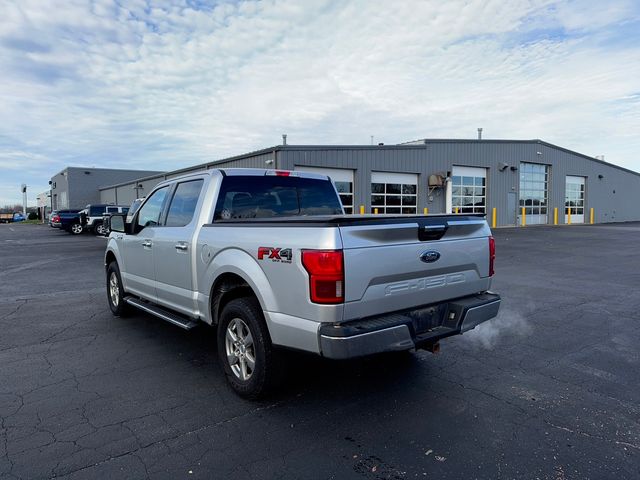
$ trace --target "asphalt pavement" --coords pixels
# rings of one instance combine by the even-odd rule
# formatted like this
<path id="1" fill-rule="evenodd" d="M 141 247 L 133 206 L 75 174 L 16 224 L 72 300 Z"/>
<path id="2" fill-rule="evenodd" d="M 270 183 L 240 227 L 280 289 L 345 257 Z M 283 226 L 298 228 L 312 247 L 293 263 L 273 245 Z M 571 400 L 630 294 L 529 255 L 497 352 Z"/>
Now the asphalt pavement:
<path id="1" fill-rule="evenodd" d="M 212 479 L 291 478 L 318 479 L 640 479 L 640 223 L 608 225 L 496 229 L 497 257 L 493 289 L 504 297 L 500 317 L 468 333 L 441 342 L 441 354 L 384 355 L 350 362 L 333 362 L 306 355 L 288 355 L 289 378 L 273 397 L 259 402 L 242 401 L 228 387 L 216 359 L 215 332 L 206 325 L 187 332 L 141 312 L 127 319 L 113 318 L 107 305 L 102 255 L 107 240 L 89 235 L 77 236 L 39 225 L 0 225 L 0 478 Z"/>

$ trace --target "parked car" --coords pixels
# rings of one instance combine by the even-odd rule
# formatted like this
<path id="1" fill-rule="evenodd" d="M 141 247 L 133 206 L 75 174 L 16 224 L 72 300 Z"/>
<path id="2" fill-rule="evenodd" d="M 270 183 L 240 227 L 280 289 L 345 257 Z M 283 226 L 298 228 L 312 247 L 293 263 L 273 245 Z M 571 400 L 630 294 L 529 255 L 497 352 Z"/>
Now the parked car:
<path id="1" fill-rule="evenodd" d="M 104 214 L 123 213 L 127 213 L 129 209 L 128 206 L 101 204 L 90 204 L 80 211 L 80 216 L 82 225 L 85 231 L 92 232 L 98 235 L 104 235 L 105 231 L 103 221 Z"/>
<path id="2" fill-rule="evenodd" d="M 74 235 L 77 235 L 83 233 L 84 229 L 80 215 L 80 211 L 68 210 L 58 212 L 57 217 L 60 228 Z"/>
<path id="3" fill-rule="evenodd" d="M 123 315 L 133 306 L 188 330 L 201 322 L 217 326 L 218 357 L 230 384 L 239 394 L 253 399 L 265 393 L 279 375 L 280 346 L 338 359 L 419 348 L 437 352 L 441 339 L 462 333 L 497 315 L 501 297 L 489 291 L 494 270 L 495 244 L 483 215 L 414 215 L 408 216 L 344 215 L 337 191 L 328 177 L 310 173 L 251 169 L 225 169 L 196 173 L 157 184 L 128 224 L 125 215 L 111 215 L 111 231 L 105 255 L 108 302 L 113 315 Z"/>
<path id="4" fill-rule="evenodd" d="M 64 209 L 60 210 L 51 212 L 49 223 L 51 227 L 56 228 L 62 228 L 63 226 L 62 221 L 62 217 L 69 219 L 78 214 L 80 210 L 74 209 Z M 65 225 L 70 223 L 68 219 L 65 224 Z"/>

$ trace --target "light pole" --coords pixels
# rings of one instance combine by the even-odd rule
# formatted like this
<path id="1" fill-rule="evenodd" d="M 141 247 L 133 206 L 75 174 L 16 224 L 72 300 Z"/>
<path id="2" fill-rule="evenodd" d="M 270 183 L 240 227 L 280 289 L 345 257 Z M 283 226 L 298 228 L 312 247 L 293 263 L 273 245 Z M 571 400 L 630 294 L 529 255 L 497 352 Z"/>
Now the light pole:
<path id="1" fill-rule="evenodd" d="M 26 212 L 27 210 L 27 186 L 26 184 L 22 184 L 21 186 L 21 190 L 23 195 L 23 216 L 27 216 Z"/>

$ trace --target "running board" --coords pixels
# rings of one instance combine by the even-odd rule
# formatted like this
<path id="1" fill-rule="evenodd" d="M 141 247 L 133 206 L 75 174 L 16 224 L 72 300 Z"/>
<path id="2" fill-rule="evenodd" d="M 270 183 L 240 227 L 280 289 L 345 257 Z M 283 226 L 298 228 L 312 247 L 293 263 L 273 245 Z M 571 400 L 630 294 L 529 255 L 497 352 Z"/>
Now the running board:
<path id="1" fill-rule="evenodd" d="M 155 305 L 146 302 L 131 296 L 124 297 L 124 299 L 128 304 L 153 315 L 159 318 L 186 330 L 190 330 L 198 325 L 198 322 L 178 315 Z"/>

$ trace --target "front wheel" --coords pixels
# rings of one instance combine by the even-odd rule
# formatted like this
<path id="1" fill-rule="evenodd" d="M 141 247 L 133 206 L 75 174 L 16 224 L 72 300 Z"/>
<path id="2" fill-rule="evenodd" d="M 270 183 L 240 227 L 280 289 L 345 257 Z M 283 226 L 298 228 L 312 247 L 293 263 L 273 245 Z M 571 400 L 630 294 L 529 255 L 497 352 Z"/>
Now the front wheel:
<path id="1" fill-rule="evenodd" d="M 117 262 L 110 263 L 107 269 L 107 296 L 110 309 L 115 316 L 126 316 L 129 312 L 129 304 L 126 303 L 124 299 L 125 293 L 122 285 L 120 271 Z"/>
<path id="2" fill-rule="evenodd" d="M 275 385 L 281 374 L 281 365 L 279 359 L 279 352 L 275 351 L 272 345 L 262 312 L 257 300 L 247 297 L 232 300 L 223 309 L 217 329 L 217 342 L 219 359 L 227 379 L 234 390 L 241 396 L 252 399 L 256 399 L 265 395 Z"/>
<path id="3" fill-rule="evenodd" d="M 72 235 L 77 235 L 82 233 L 83 232 L 83 228 L 82 224 L 78 223 L 75 223 L 71 225 L 70 229 L 70 233 L 74 234 Z"/>

